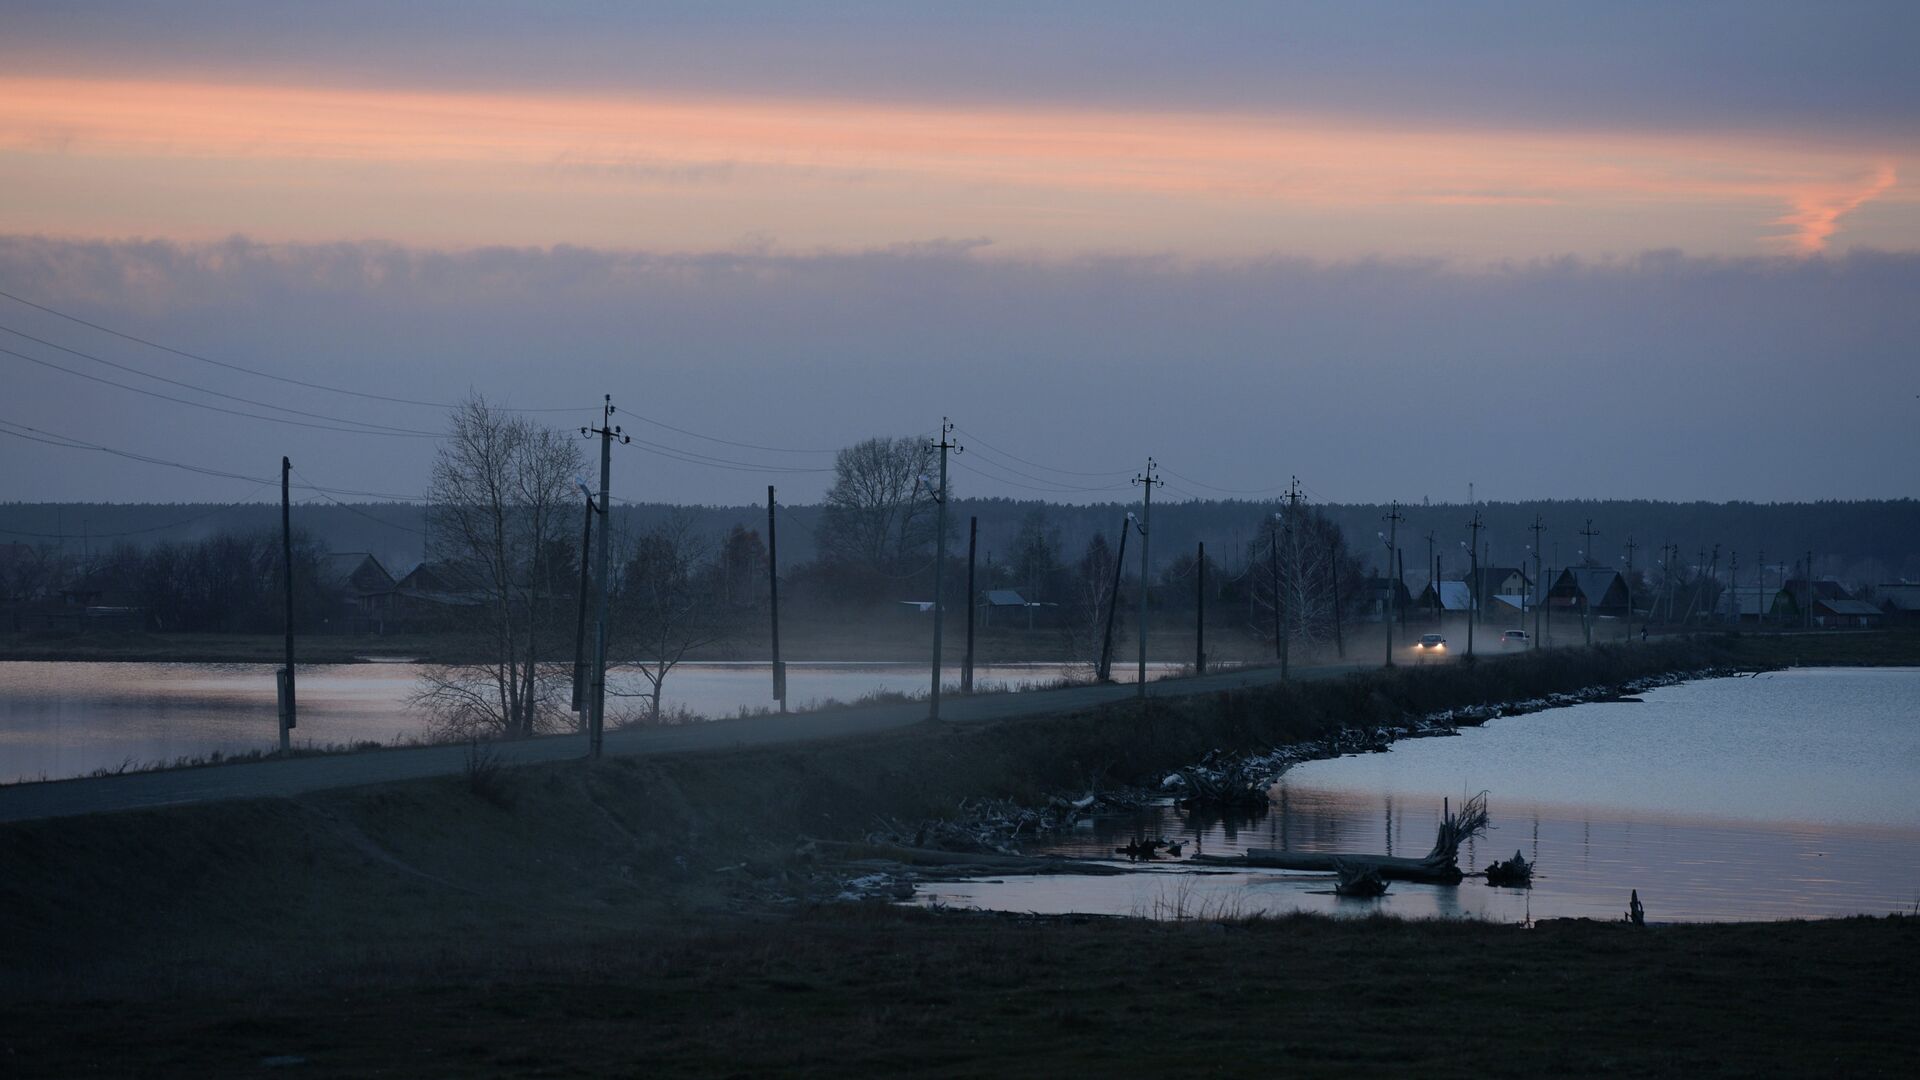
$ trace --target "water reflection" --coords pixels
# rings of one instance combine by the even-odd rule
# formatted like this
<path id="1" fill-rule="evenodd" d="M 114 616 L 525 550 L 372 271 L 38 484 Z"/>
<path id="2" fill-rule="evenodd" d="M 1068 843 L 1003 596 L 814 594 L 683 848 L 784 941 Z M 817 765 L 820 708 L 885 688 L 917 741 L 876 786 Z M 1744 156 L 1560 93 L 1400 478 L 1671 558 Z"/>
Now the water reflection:
<path id="1" fill-rule="evenodd" d="M 1240 873 L 1188 877 L 1171 862 L 1138 879 L 1018 880 L 928 888 L 942 902 L 1024 911 L 1134 913 L 1158 890 L 1176 889 L 1187 910 L 1359 913 L 1380 910 L 1408 916 L 1462 915 L 1516 922 L 1552 917 L 1618 918 L 1637 888 L 1653 921 L 1757 920 L 1887 913 L 1920 904 L 1920 726 L 1912 723 L 1912 702 L 1920 699 L 1920 670 L 1847 670 L 1779 672 L 1774 678 L 1714 680 L 1650 692 L 1646 705 L 1581 706 L 1499 721 L 1458 738 L 1401 743 L 1392 752 L 1302 764 L 1276 786 L 1271 814 L 1229 822 L 1205 819 L 1165 803 L 1123 822 L 1100 822 L 1047 850 L 1096 858 L 1117 833 L 1194 837 L 1208 854 L 1224 854 L 1259 847 L 1305 852 L 1427 853 L 1439 824 L 1443 800 L 1490 788 L 1493 831 L 1461 848 L 1461 868 L 1470 872 L 1518 850 L 1539 867 L 1532 890 L 1493 888 L 1471 879 L 1456 888 L 1394 883 L 1385 898 L 1363 904 L 1332 897 L 1327 875 Z"/>
<path id="2" fill-rule="evenodd" d="M 274 664 L 0 662 L 0 782 L 83 775 L 93 770 L 212 754 L 269 750 L 278 745 Z M 295 745 L 338 745 L 367 741 L 391 743 L 427 736 L 427 719 L 407 706 L 421 670 L 411 662 L 304 666 L 299 669 L 300 718 Z M 771 704 L 769 666 L 756 662 L 681 664 L 667 678 L 664 708 L 724 718 Z M 919 693 L 925 690 L 929 671 L 922 664 L 809 662 L 789 664 L 789 700 L 798 708 L 835 700 L 848 703 L 879 692 Z M 1061 663 L 986 665 L 976 671 L 980 687 L 1030 688 L 1049 684 L 1074 672 Z M 640 691 L 645 683 L 639 675 L 617 673 L 608 681 L 615 691 Z M 1152 664 L 1149 679 L 1178 670 L 1177 665 Z M 1132 681 L 1134 668 L 1116 669 L 1118 681 Z M 948 675 L 957 685 L 959 670 L 953 667 Z"/>

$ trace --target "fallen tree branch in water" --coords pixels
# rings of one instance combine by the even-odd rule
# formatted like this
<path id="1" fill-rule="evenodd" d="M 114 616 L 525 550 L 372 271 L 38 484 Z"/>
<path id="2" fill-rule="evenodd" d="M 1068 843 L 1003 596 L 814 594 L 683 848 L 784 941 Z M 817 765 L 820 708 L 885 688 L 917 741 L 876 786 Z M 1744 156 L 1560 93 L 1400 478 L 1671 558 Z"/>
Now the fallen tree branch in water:
<path id="1" fill-rule="evenodd" d="M 1344 867 L 1352 871 L 1371 868 L 1383 879 L 1435 884 L 1456 884 L 1464 877 L 1457 864 L 1459 846 L 1469 837 L 1485 831 L 1490 821 L 1486 805 L 1487 792 L 1482 792 L 1468 800 L 1457 815 L 1445 808 L 1432 851 L 1420 858 L 1350 853 L 1303 853 L 1263 848 L 1249 848 L 1244 856 L 1194 856 L 1194 860 L 1213 865 L 1229 865 L 1317 872 L 1340 873 Z"/>

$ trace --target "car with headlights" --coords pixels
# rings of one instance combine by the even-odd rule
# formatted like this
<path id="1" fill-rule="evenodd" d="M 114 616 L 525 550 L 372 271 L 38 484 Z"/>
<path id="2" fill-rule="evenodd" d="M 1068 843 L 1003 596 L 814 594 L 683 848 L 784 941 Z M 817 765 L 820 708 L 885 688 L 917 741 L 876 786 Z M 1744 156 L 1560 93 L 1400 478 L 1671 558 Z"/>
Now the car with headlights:
<path id="1" fill-rule="evenodd" d="M 1414 645 L 1414 649 L 1418 652 L 1435 653 L 1445 651 L 1446 639 L 1443 635 L 1435 633 L 1424 634 Z"/>

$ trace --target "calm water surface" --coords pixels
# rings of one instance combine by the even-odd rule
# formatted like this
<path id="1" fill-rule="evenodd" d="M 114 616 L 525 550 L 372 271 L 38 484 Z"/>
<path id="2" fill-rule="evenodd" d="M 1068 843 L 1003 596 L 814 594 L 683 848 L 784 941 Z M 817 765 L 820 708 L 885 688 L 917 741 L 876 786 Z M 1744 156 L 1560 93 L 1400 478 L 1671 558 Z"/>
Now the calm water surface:
<path id="1" fill-rule="evenodd" d="M 96 769 L 169 761 L 179 757 L 273 749 L 278 744 L 274 664 L 0 662 L 0 782 L 84 775 Z M 367 663 L 299 667 L 299 718 L 295 744 L 324 746 L 370 740 L 388 744 L 426 736 L 426 718 L 406 705 L 421 670 L 413 664 Z M 769 667 L 764 662 L 681 664 L 666 679 L 663 708 L 725 717 L 772 704 Z M 924 664 L 789 663 L 789 702 L 798 709 L 833 699 L 849 703 L 873 692 L 920 692 L 926 690 L 930 671 Z M 1016 687 L 1049 683 L 1068 673 L 1066 665 L 1055 663 L 977 667 L 977 684 Z M 640 692 L 644 679 L 614 675 L 609 682 L 617 690 Z M 1149 679 L 1175 671 L 1175 665 L 1149 665 Z M 610 716 L 639 702 L 609 699 Z M 1131 682 L 1134 668 L 1116 664 L 1116 678 Z M 957 685 L 959 670 L 953 667 L 947 677 Z"/>
<path id="2" fill-rule="evenodd" d="M 1152 807 L 1135 819 L 1098 822 L 1048 850 L 1103 857 L 1135 834 L 1198 840 L 1207 853 L 1226 854 L 1252 847 L 1424 855 L 1431 845 L 1443 801 L 1488 789 L 1494 829 L 1462 852 L 1463 870 L 1520 852 L 1540 866 L 1532 890 L 1496 889 L 1470 879 L 1456 888 L 1395 883 L 1381 901 L 1350 901 L 1332 895 L 1328 877 L 1277 872 L 1193 875 L 1170 863 L 1151 873 L 1118 878 L 1032 878 L 926 886 L 920 902 L 1055 913 L 1073 911 L 1152 915 L 1296 911 L 1478 917 L 1517 922 L 1556 916 L 1618 918 L 1635 888 L 1655 921 L 1754 920 L 1888 913 L 1920 904 L 1920 669 L 1811 669 L 1686 684 L 1648 692 L 1644 702 L 1582 705 L 1493 721 L 1460 737 L 1399 742 L 1391 752 L 1300 764 L 1275 787 L 1273 809 L 1254 819 L 1199 818 L 1167 805 Z"/>

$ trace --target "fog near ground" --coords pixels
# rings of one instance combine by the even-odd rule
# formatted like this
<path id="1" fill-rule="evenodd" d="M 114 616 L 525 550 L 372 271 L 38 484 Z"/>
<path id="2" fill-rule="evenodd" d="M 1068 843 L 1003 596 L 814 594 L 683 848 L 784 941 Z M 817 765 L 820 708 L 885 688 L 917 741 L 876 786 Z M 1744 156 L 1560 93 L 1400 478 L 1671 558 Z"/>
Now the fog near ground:
<path id="1" fill-rule="evenodd" d="M 1131 498 L 1126 476 L 1152 454 L 1164 465 L 1171 498 L 1272 492 L 1298 473 L 1322 501 L 1464 500 L 1470 480 L 1481 498 L 1817 499 L 1910 496 L 1920 448 L 1920 381 L 1911 360 L 1920 320 L 1920 255 L 1865 252 L 1815 258 L 1693 258 L 1674 252 L 1486 266 L 1410 260 L 1204 262 L 1140 256 L 1023 257 L 981 241 L 944 241 L 869 251 L 792 253 L 761 241 L 718 255 L 550 249 L 421 250 L 374 242 L 318 245 L 80 241 L 0 237 L 0 289 L 172 347 L 284 376 L 391 397 L 448 402 L 475 391 L 508 406 L 573 408 L 540 416 L 561 427 L 592 421 L 601 393 L 613 393 L 631 430 L 655 446 L 622 448 L 613 491 L 647 501 L 741 504 L 776 482 L 786 500 L 814 501 L 826 487 L 834 449 L 873 434 L 929 432 L 948 414 L 975 447 L 955 461 L 958 492 L 1085 502 Z M 9 389 L 0 421 L 253 477 L 272 477 L 285 453 L 317 484 L 397 494 L 423 491 L 434 442 L 300 428 L 158 400 L 2 354 Z M 308 390 L 158 352 L 1 299 L 0 325 L 96 359 L 0 332 L 5 349 L 172 396 L 267 412 L 100 365 L 99 359 L 271 405 L 423 431 L 443 426 L 439 410 Z M 257 485 L 8 438 L 0 500 L 238 499 Z M 647 417 L 693 432 L 798 454 L 728 445 L 649 425 Z"/>

